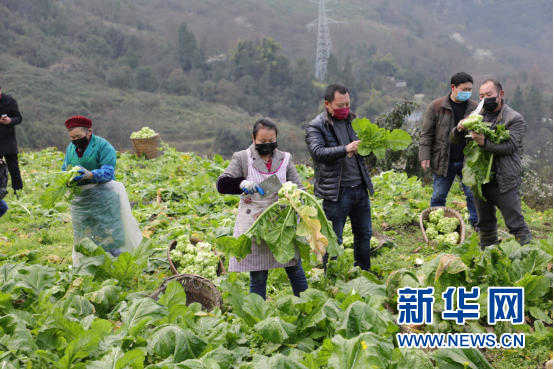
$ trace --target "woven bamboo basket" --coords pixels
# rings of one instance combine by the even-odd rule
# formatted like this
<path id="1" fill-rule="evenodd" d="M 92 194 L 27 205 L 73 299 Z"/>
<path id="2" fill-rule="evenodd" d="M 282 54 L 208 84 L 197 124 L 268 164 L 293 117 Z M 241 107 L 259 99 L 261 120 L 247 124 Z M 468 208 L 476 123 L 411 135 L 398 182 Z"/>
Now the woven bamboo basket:
<path id="1" fill-rule="evenodd" d="M 217 307 L 221 307 L 223 302 L 220 294 L 215 285 L 208 279 L 198 275 L 186 274 L 182 274 L 180 275 L 175 275 L 164 280 L 158 289 L 152 294 L 149 297 L 157 301 L 161 294 L 165 293 L 168 283 L 175 280 L 181 284 L 186 294 L 186 302 L 187 306 L 195 302 L 202 304 L 202 310 L 211 311 Z"/>
<path id="2" fill-rule="evenodd" d="M 172 261 L 170 255 L 171 257 L 170 253 L 177 245 L 177 240 L 174 240 L 170 245 L 167 250 L 167 257 L 169 262 L 170 268 L 174 275 L 178 275 L 179 273 L 176 268 Z M 226 274 L 226 272 L 223 264 L 221 260 L 220 258 L 217 273 L 218 276 L 221 276 L 222 274 Z M 190 242 L 194 245 L 195 245 L 200 242 L 201 242 L 201 240 L 196 238 L 190 238 Z"/>
<path id="3" fill-rule="evenodd" d="M 420 215 L 420 227 L 424 237 L 426 243 L 430 242 L 426 234 L 426 233 L 423 221 L 429 221 L 429 214 L 433 211 L 442 208 L 445 210 L 445 217 L 453 218 L 457 218 L 460 222 L 456 230 L 459 235 L 459 239 L 458 244 L 461 244 L 465 239 L 465 223 L 463 218 L 461 214 L 457 211 L 453 209 L 447 207 L 443 207 L 438 206 L 439 207 L 431 207 L 424 210 L 422 212 Z"/>
<path id="4" fill-rule="evenodd" d="M 148 138 L 131 138 L 132 145 L 135 152 L 137 156 L 141 157 L 143 153 L 145 154 L 148 159 L 152 159 L 157 158 L 158 154 L 159 133 L 153 136 Z"/>
<path id="5" fill-rule="evenodd" d="M 370 250 L 370 253 L 375 251 L 383 246 L 384 243 L 390 240 L 394 240 L 394 238 L 377 232 L 373 232 L 372 236 L 378 239 L 379 241 L 379 245 L 376 247 Z"/>

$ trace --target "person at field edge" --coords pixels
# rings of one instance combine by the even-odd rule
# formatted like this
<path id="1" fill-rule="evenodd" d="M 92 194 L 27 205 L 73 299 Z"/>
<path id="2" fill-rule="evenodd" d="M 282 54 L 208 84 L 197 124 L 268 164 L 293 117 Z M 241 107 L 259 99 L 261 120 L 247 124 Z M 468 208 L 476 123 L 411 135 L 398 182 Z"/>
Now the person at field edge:
<path id="1" fill-rule="evenodd" d="M 471 132 L 471 139 L 478 143 L 483 150 L 494 154 L 493 161 L 492 177 L 488 183 L 482 185 L 483 200 L 475 195 L 474 202 L 478 216 L 478 224 L 481 248 L 483 249 L 487 246 L 498 244 L 496 209 L 498 207 L 510 232 L 521 245 L 529 244 L 532 239 L 532 234 L 527 225 L 522 214 L 520 193 L 518 189 L 522 182 L 522 157 L 526 124 L 524 118 L 518 113 L 506 105 L 503 98 L 504 92 L 499 81 L 494 79 L 486 79 L 479 88 L 479 95 L 481 99 L 485 99 L 483 109 L 480 113 L 484 117 L 482 122 L 491 123 L 490 129 L 495 130 L 498 125 L 503 125 L 510 134 L 510 139 L 497 144 L 487 140 L 482 133 Z M 450 133 L 450 142 L 455 144 L 465 141 L 466 129 L 461 121 Z"/>
<path id="2" fill-rule="evenodd" d="M 4 158 L 8 168 L 14 192 L 21 190 L 23 188 L 23 184 L 18 163 L 18 150 L 16 136 L 15 126 L 19 125 L 22 121 L 22 117 L 19 110 L 17 101 L 10 95 L 3 94 L 0 86 L 0 159 Z"/>
<path id="3" fill-rule="evenodd" d="M 473 83 L 473 79 L 468 73 L 460 72 L 451 77 L 451 92 L 447 95 L 432 102 L 427 109 L 423 122 L 423 126 L 420 139 L 419 158 L 422 167 L 425 171 L 430 170 L 434 173 L 433 188 L 433 193 L 430 206 L 446 206 L 446 198 L 457 175 L 462 180 L 462 171 L 464 163 L 464 155 L 465 141 L 452 145 L 449 140 L 450 131 L 462 120 L 477 108 L 478 103 L 470 99 Z M 462 187 L 466 197 L 466 201 L 469 214 L 469 221 L 476 232 L 478 218 L 474 203 L 473 193 L 469 187 L 462 183 Z"/>
<path id="4" fill-rule="evenodd" d="M 1 159 L 0 160 L 0 218 L 4 215 L 5 215 L 8 210 L 8 206 L 6 202 L 2 199 L 7 193 L 8 173 L 7 166 L 5 162 Z"/>
<path id="5" fill-rule="evenodd" d="M 276 175 L 281 183 L 290 182 L 297 184 L 299 189 L 305 190 L 289 153 L 278 150 L 277 138 L 278 130 L 274 122 L 268 118 L 259 118 L 254 125 L 252 135 L 253 144 L 247 149 L 234 153 L 229 165 L 217 180 L 216 186 L 219 193 L 224 194 L 241 194 L 239 206 L 233 236 L 238 237 L 249 229 L 260 214 L 278 199 L 277 193 L 261 198 L 260 193 L 261 189 L 258 184 L 272 175 Z M 250 272 L 250 293 L 256 293 L 266 300 L 266 288 L 269 269 L 284 268 L 290 280 L 293 293 L 297 296 L 308 288 L 308 286 L 298 248 L 292 260 L 285 264 L 278 263 L 264 240 L 259 245 L 254 238 L 252 244 L 252 253 L 239 262 L 232 256 L 229 261 L 229 272 Z"/>
<path id="6" fill-rule="evenodd" d="M 356 152 L 360 140 L 353 129 L 351 122 L 357 117 L 350 109 L 350 98 L 348 89 L 340 84 L 333 84 L 328 86 L 325 92 L 325 110 L 309 124 L 306 131 L 305 140 L 310 154 L 314 162 L 314 195 L 323 199 L 323 209 L 328 219 L 332 222 L 339 244 L 343 241 L 342 236 L 347 217 L 350 218 L 354 240 L 353 246 L 355 265 L 364 270 L 369 270 L 371 266 L 370 259 L 370 242 L 372 235 L 371 206 L 369 194 L 373 195 L 374 189 L 364 159 Z M 324 269 L 326 270 L 329 254 L 323 256 Z"/>
<path id="7" fill-rule="evenodd" d="M 127 215 L 131 212 L 128 198 L 123 185 L 115 181 L 116 151 L 108 141 L 92 133 L 92 120 L 83 116 L 73 116 L 65 122 L 71 142 L 68 146 L 61 170 L 67 170 L 69 165 L 79 168 L 79 175 L 73 179 L 81 189 L 81 193 L 75 195 L 70 207 L 72 217 L 75 243 L 80 242 L 83 238 L 88 238 L 115 257 L 125 251 L 130 251 L 139 244 L 142 239 L 139 228 L 133 218 L 131 222 L 124 225 L 122 218 L 122 209 Z M 73 249 L 73 260 L 74 266 L 78 266 L 83 255 Z"/>

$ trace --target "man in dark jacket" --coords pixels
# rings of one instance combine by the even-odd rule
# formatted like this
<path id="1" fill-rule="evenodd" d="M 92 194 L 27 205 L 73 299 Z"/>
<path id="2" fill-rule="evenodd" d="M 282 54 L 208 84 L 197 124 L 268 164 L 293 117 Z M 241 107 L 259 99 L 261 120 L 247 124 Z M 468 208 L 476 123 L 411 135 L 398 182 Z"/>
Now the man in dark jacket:
<path id="1" fill-rule="evenodd" d="M 357 116 L 350 111 L 350 99 L 348 90 L 344 85 L 334 84 L 327 87 L 325 94 L 325 111 L 319 115 L 308 125 L 305 140 L 314 163 L 314 195 L 323 199 L 323 209 L 328 219 L 332 222 L 339 244 L 342 244 L 342 236 L 347 217 L 351 220 L 354 241 L 353 245 L 355 264 L 364 270 L 370 270 L 370 241 L 372 234 L 371 214 L 370 201 L 368 191 L 373 194 L 373 186 L 365 163 L 362 157 L 357 154 L 357 148 L 360 141 L 353 129 L 351 123 Z M 325 255 L 323 261 L 325 271 L 329 255 Z"/>
<path id="2" fill-rule="evenodd" d="M 506 225 L 511 233 L 521 245 L 529 244 L 532 239 L 532 235 L 524 219 L 521 208 L 521 200 L 518 188 L 521 184 L 522 166 L 521 160 L 523 152 L 524 138 L 526 130 L 526 124 L 523 117 L 504 103 L 502 86 L 498 80 L 488 79 L 480 86 L 479 93 L 480 98 L 485 100 L 481 114 L 484 122 L 492 123 L 490 128 L 494 130 L 497 125 L 504 125 L 510 134 L 510 139 L 498 144 L 487 140 L 482 133 L 471 132 L 472 139 L 476 141 L 483 150 L 493 153 L 493 176 L 489 182 L 482 185 L 482 191 L 485 201 L 475 196 L 474 201 L 478 215 L 478 224 L 481 247 L 484 248 L 498 243 L 497 229 L 496 206 L 500 209 Z M 450 132 L 450 142 L 454 144 L 463 142 L 467 133 L 462 121 Z"/>
<path id="3" fill-rule="evenodd" d="M 11 95 L 3 94 L 0 86 L 0 158 L 5 158 L 5 161 L 8 167 L 12 183 L 12 188 L 16 191 L 22 189 L 23 185 L 18 163 L 18 150 L 15 130 L 15 126 L 22 122 L 22 117 L 19 111 L 17 102 Z"/>
<path id="4" fill-rule="evenodd" d="M 451 144 L 448 138 L 451 130 L 477 107 L 477 103 L 470 99 L 473 83 L 473 79 L 468 73 L 460 72 L 451 77 L 451 88 L 452 92 L 445 96 L 432 102 L 427 109 L 423 122 L 423 126 L 420 140 L 419 157 L 422 167 L 426 172 L 429 168 L 434 174 L 433 187 L 433 193 L 430 206 L 445 206 L 447 197 L 456 176 L 462 177 L 465 141 L 455 144 Z M 477 223 L 477 213 L 473 201 L 473 193 L 469 187 L 463 184 L 462 185 L 466 198 L 470 224 L 475 228 Z"/>

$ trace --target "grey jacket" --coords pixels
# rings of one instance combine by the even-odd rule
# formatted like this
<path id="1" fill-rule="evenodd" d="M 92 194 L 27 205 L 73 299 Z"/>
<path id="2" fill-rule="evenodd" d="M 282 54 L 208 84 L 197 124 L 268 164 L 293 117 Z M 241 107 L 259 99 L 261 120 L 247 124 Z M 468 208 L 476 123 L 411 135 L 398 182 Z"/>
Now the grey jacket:
<path id="1" fill-rule="evenodd" d="M 430 170 L 437 175 L 445 177 L 447 175 L 449 164 L 450 147 L 449 136 L 450 132 L 455 126 L 455 119 L 450 102 L 450 98 L 451 92 L 449 94 L 432 102 L 428 107 L 424 117 L 420 141 L 419 154 L 419 161 L 430 160 Z M 478 105 L 474 100 L 468 100 L 467 108 L 464 115 L 466 118 Z"/>
<path id="2" fill-rule="evenodd" d="M 233 153 L 232 159 L 229 165 L 220 176 L 218 180 L 223 177 L 228 177 L 237 178 L 241 177 L 248 178 L 248 159 L 247 150 L 249 150 L 253 159 L 253 166 L 262 173 L 270 173 L 256 149 L 253 143 L 248 149 Z M 287 180 L 297 184 L 299 189 L 305 189 L 298 174 L 295 166 L 291 158 L 288 163 L 286 176 Z M 277 172 L 285 157 L 284 152 L 277 149 L 273 152 L 272 160 L 271 173 Z"/>
<path id="3" fill-rule="evenodd" d="M 494 160 L 497 170 L 496 175 L 501 193 L 504 193 L 517 186 L 521 185 L 522 181 L 522 158 L 524 146 L 524 138 L 526 130 L 526 124 L 524 118 L 517 112 L 505 104 L 503 99 L 502 103 L 503 105 L 497 120 L 489 127 L 493 129 L 499 124 L 504 125 L 510 134 L 510 139 L 498 144 L 485 140 L 484 150 L 494 154 Z M 465 139 L 466 133 L 460 134 L 454 126 L 450 134 L 450 143 L 460 143 Z"/>

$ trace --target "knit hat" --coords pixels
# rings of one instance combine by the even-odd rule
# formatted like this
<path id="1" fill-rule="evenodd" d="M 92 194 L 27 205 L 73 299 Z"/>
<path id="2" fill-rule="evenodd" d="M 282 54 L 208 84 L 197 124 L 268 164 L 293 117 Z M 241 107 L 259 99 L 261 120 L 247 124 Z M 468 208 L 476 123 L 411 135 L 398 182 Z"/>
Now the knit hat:
<path id="1" fill-rule="evenodd" d="M 65 125 L 67 129 L 71 129 L 75 127 L 80 127 L 91 128 L 92 124 L 92 122 L 90 119 L 83 116 L 74 116 L 65 121 Z"/>

